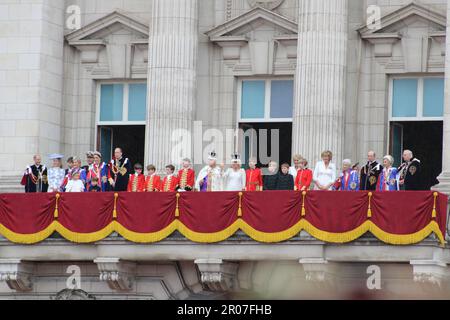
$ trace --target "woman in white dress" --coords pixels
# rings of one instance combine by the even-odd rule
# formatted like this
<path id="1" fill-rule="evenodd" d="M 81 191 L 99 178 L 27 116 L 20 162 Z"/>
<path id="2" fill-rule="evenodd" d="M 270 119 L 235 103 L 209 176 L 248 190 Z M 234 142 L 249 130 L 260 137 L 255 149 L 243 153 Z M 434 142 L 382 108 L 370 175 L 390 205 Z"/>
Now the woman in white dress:
<path id="1" fill-rule="evenodd" d="M 314 189 L 317 190 L 331 190 L 337 178 L 336 173 L 336 167 L 334 163 L 331 163 L 333 155 L 331 151 L 324 151 L 321 155 L 322 161 L 319 161 L 316 165 L 313 175 Z"/>
<path id="2" fill-rule="evenodd" d="M 238 154 L 233 155 L 231 167 L 224 173 L 225 185 L 225 191 L 244 191 L 246 186 L 246 174 L 245 170 L 241 168 L 241 161 Z"/>

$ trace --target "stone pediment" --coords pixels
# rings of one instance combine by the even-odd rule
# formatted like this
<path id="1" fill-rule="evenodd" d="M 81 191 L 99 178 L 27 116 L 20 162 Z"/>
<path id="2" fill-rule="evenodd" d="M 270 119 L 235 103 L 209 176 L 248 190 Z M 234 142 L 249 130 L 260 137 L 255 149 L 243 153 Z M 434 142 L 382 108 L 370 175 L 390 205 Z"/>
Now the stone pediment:
<path id="1" fill-rule="evenodd" d="M 94 42 L 97 40 L 101 40 L 108 35 L 116 32 L 121 29 L 125 29 L 135 34 L 137 38 L 148 39 L 149 33 L 149 26 L 126 13 L 119 10 L 117 10 L 95 21 L 88 24 L 80 29 L 66 35 L 66 38 L 70 45 L 75 45 L 84 42 Z"/>
<path id="2" fill-rule="evenodd" d="M 129 14 L 120 10 L 116 10 L 103 17 L 88 24 L 80 29 L 66 35 L 66 39 L 69 45 L 76 48 L 80 53 L 80 57 L 81 63 L 85 64 L 92 76 L 98 79 L 126 78 L 146 75 L 147 70 L 149 26 L 145 23 L 136 19 Z"/>
<path id="3" fill-rule="evenodd" d="M 405 6 L 382 17 L 378 28 L 369 25 L 365 25 L 358 29 L 358 31 L 363 39 L 368 39 L 380 37 L 380 34 L 389 34 L 393 35 L 397 33 L 406 26 L 409 25 L 418 19 L 426 21 L 433 26 L 434 31 L 446 31 L 446 17 L 438 12 L 431 10 L 420 5 L 415 2 L 412 2 Z"/>
<path id="4" fill-rule="evenodd" d="M 242 58 L 242 48 L 247 48 L 253 74 L 268 73 L 272 73 L 274 58 L 276 51 L 276 46 L 279 44 L 285 48 L 285 57 L 288 59 L 295 59 L 297 52 L 298 24 L 281 15 L 259 6 L 251 10 L 206 32 L 206 34 L 212 42 L 223 48 L 223 56 L 224 60 L 238 60 Z"/>
<path id="5" fill-rule="evenodd" d="M 298 24 L 290 20 L 285 17 L 274 12 L 261 7 L 257 7 L 225 23 L 214 28 L 205 34 L 214 42 L 225 40 L 233 38 L 235 40 L 239 37 L 245 40 L 245 34 L 263 25 L 272 25 L 280 36 L 291 35 L 296 38 L 298 30 Z"/>

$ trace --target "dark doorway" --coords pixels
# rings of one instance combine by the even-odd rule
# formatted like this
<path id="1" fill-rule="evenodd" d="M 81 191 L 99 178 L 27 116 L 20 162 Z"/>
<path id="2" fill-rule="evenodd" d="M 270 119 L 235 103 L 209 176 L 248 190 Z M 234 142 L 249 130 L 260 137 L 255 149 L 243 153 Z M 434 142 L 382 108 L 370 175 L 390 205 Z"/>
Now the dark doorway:
<path id="1" fill-rule="evenodd" d="M 246 167 L 248 167 L 248 161 L 250 157 L 257 157 L 259 168 L 268 168 L 268 160 L 273 160 L 279 162 L 279 164 L 286 162 L 291 164 L 292 150 L 292 123 L 241 123 L 240 127 L 244 132 L 244 141 L 240 144 L 244 146 L 243 155 Z M 266 150 L 261 150 L 262 146 Z"/>
<path id="2" fill-rule="evenodd" d="M 414 157 L 420 160 L 422 165 L 422 171 L 423 187 L 427 190 L 438 183 L 437 177 L 442 173 L 442 157 L 443 125 L 443 121 L 420 121 L 416 122 L 391 122 L 390 151 L 396 160 L 396 165 L 401 164 L 401 154 L 402 150 L 408 149 L 413 151 Z"/>
<path id="3" fill-rule="evenodd" d="M 105 162 L 112 159 L 114 148 L 118 147 L 122 148 L 125 156 L 131 161 L 132 165 L 136 163 L 140 163 L 144 166 L 145 138 L 145 126 L 98 126 L 98 137 L 97 142 L 98 148 L 102 154 Z"/>

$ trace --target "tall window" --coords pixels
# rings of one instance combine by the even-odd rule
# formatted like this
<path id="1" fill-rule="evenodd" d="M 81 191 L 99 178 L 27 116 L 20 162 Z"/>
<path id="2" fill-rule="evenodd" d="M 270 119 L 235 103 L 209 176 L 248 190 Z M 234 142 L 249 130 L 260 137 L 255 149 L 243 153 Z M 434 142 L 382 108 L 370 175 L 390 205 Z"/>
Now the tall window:
<path id="1" fill-rule="evenodd" d="M 112 124 L 116 125 L 125 124 L 129 125 L 134 124 L 145 124 L 146 116 L 146 109 L 147 87 L 146 83 L 139 83 L 132 82 L 128 83 L 105 83 L 99 84 L 98 125 Z"/>
<path id="2" fill-rule="evenodd" d="M 240 122 L 292 122 L 293 108 L 293 80 L 289 79 L 273 79 L 257 80 L 241 80 L 239 94 L 239 118 Z"/>
<path id="3" fill-rule="evenodd" d="M 290 78 L 270 78 L 266 79 L 257 78 L 253 79 L 241 79 L 238 83 L 238 126 L 246 132 L 241 150 L 246 163 L 250 157 L 258 157 L 259 164 L 263 166 L 267 165 L 267 159 L 279 160 L 281 162 L 290 162 L 291 154 L 293 105 L 294 97 L 294 81 Z M 278 148 L 272 144 L 270 138 L 279 139 Z M 272 152 L 279 153 L 274 155 Z"/>
<path id="4" fill-rule="evenodd" d="M 111 159 L 113 154 L 113 148 L 119 146 L 124 147 L 126 156 L 134 163 L 138 162 L 142 163 L 144 159 L 146 114 L 147 86 L 145 82 L 131 81 L 127 82 L 103 82 L 98 84 L 97 95 L 97 129 L 96 134 L 97 148 L 102 154 L 105 160 Z"/>
<path id="5" fill-rule="evenodd" d="M 444 99 L 444 77 L 426 77 L 412 78 L 395 78 L 391 80 L 390 121 L 437 121 L 443 119 Z"/>

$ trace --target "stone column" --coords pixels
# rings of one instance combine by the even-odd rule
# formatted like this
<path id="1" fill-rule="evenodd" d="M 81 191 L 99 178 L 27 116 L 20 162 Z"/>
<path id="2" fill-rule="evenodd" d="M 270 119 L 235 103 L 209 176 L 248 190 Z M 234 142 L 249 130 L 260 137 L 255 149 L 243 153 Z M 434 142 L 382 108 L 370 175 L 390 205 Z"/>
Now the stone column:
<path id="1" fill-rule="evenodd" d="M 450 195 L 450 35 L 450 2 L 447 5 L 447 14 L 446 47 L 445 70 L 445 87 L 444 110 L 444 121 L 443 144 L 443 170 L 442 174 L 438 178 L 440 184 L 435 188 Z"/>
<path id="2" fill-rule="evenodd" d="M 173 149 L 180 141 L 173 141 L 173 133 L 182 128 L 188 132 L 192 132 L 193 118 L 196 101 L 197 75 L 198 27 L 198 0 L 152 0 L 152 15 L 150 25 L 148 71 L 148 88 L 146 142 L 146 161 L 157 166 L 158 171 L 162 171 L 165 165 L 172 163 L 176 166 L 182 157 L 192 156 L 192 144 L 189 140 L 185 140 L 186 144 L 184 152 L 174 154 Z"/>
<path id="3" fill-rule="evenodd" d="M 321 152 L 325 150 L 331 150 L 334 155 L 334 161 L 338 163 L 343 156 L 346 67 L 347 62 L 348 22 L 348 0 L 299 0 L 299 24 L 295 104 L 293 118 L 293 153 L 299 153 L 306 157 L 312 166 L 320 159 Z"/>

